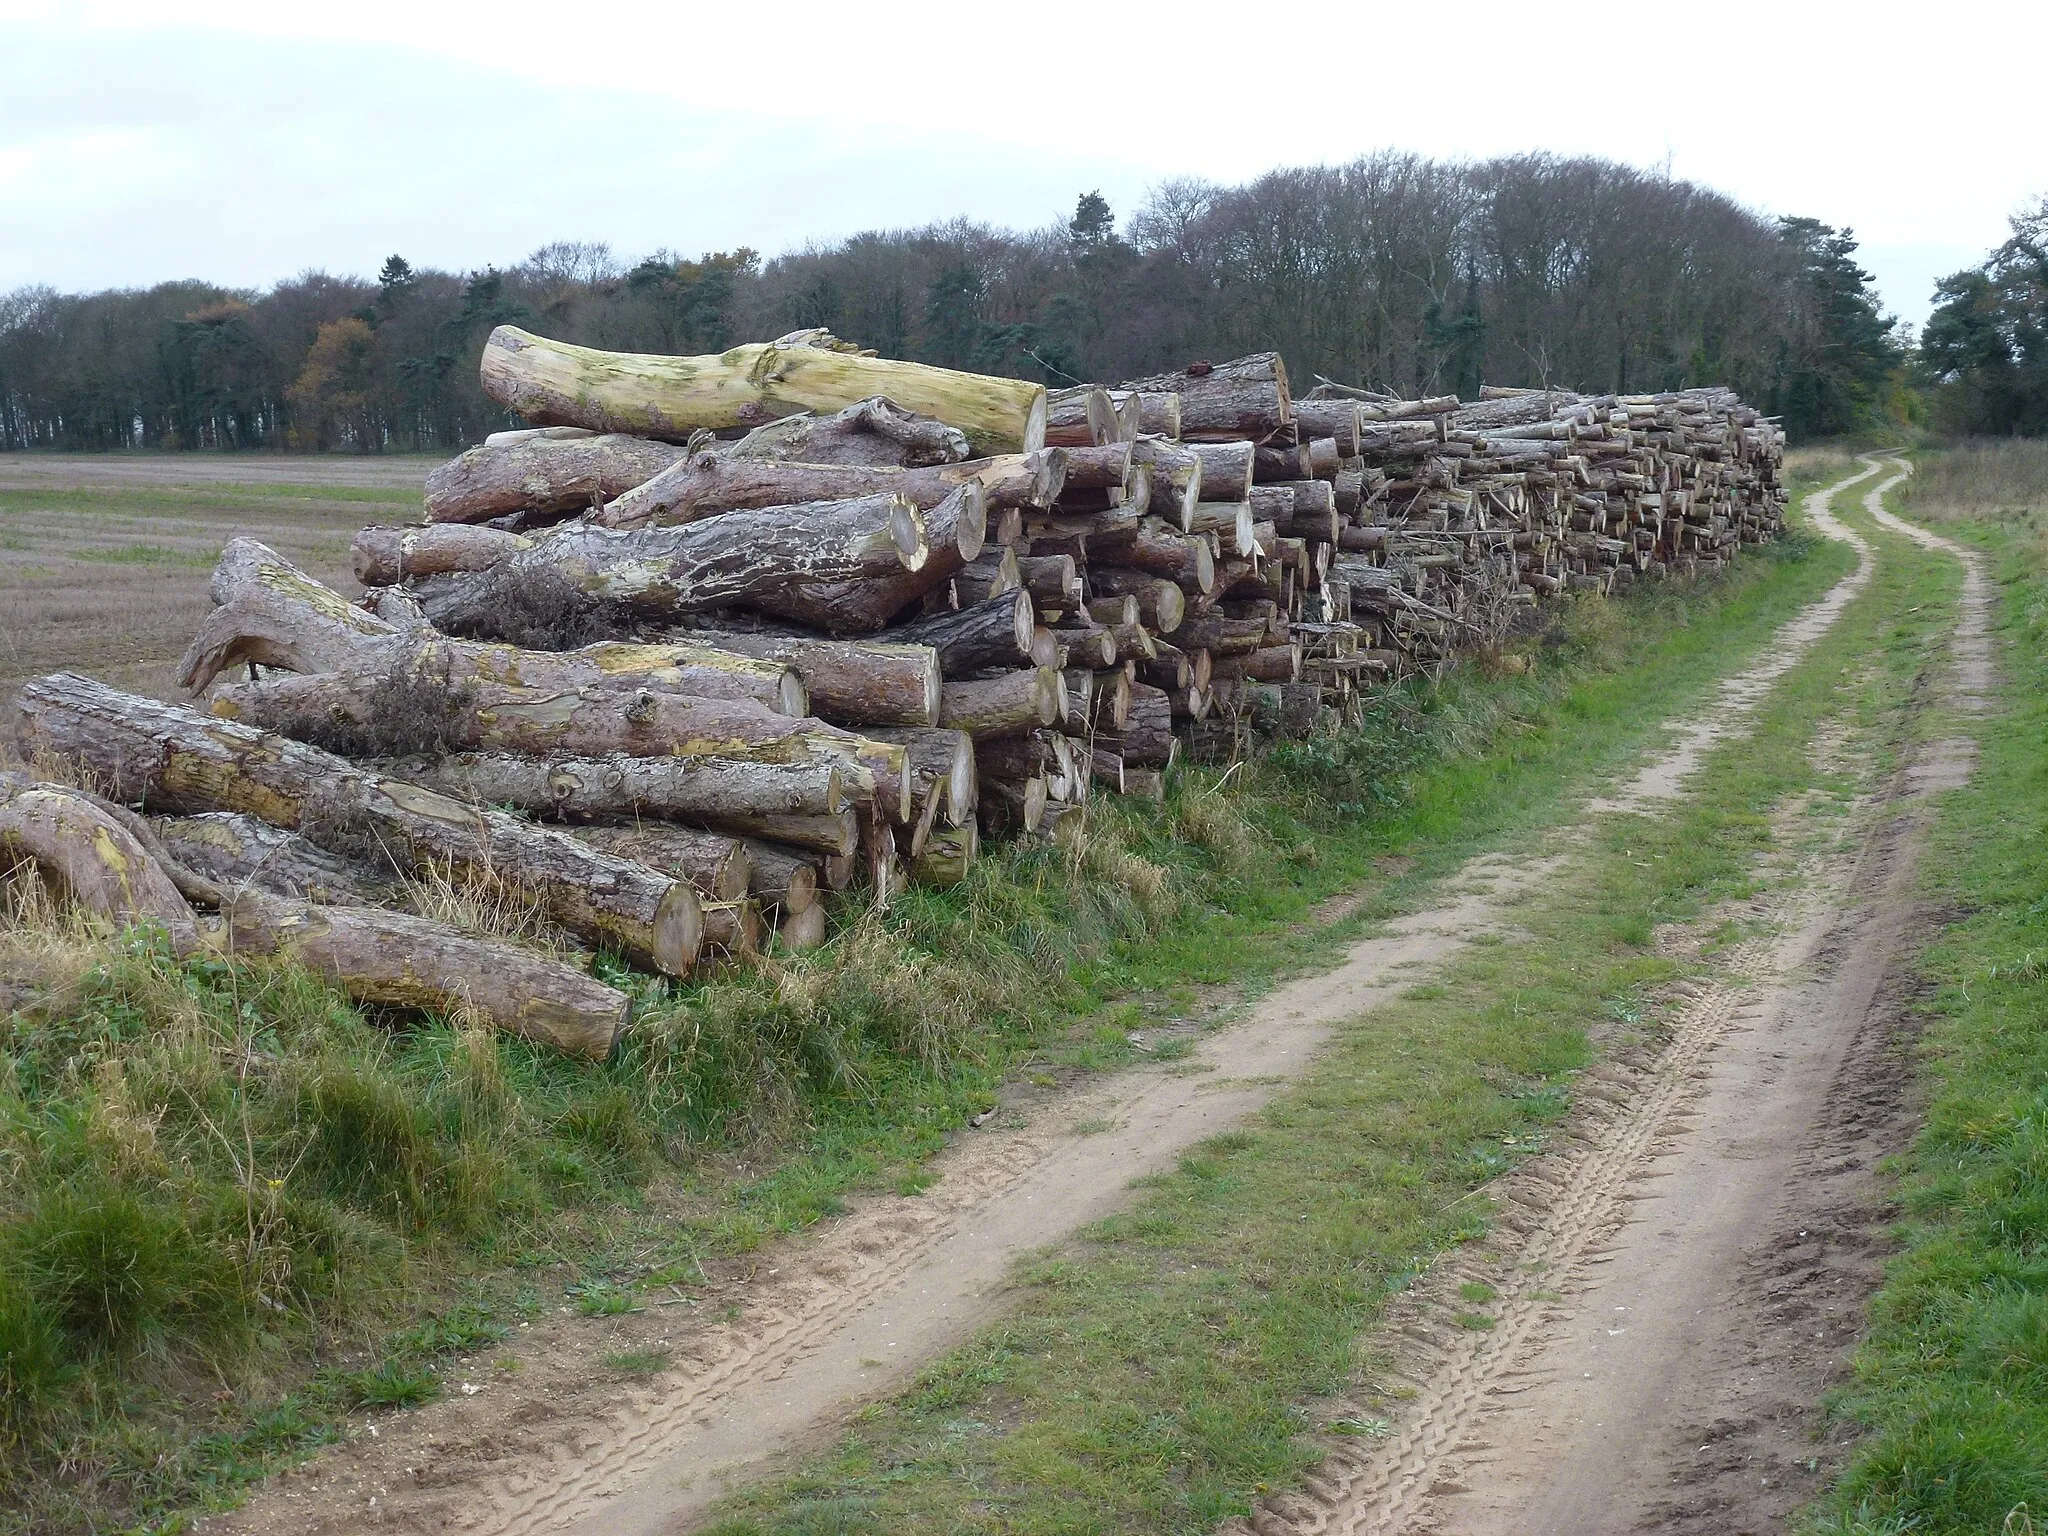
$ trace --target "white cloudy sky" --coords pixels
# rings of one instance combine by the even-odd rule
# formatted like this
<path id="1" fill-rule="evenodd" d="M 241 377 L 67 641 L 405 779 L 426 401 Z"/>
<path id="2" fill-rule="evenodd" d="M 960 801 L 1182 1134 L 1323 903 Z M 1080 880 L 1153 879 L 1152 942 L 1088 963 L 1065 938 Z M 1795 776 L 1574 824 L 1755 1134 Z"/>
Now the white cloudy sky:
<path id="1" fill-rule="evenodd" d="M 1669 166 L 1761 208 L 1853 226 L 1890 307 L 1918 322 L 1934 278 L 1981 258 L 2020 202 L 2048 193 L 2048 2 L 1556 5 L 1370 0 L 1268 8 L 1179 0 L 1003 5 L 780 3 L 461 4 L 438 0 L 331 7 L 221 0 L 0 0 L 0 290 L 37 282 L 72 290 L 193 276 L 257 287 L 310 267 L 371 274 L 387 253 L 454 269 L 509 263 L 550 239 L 605 239 L 624 255 L 753 246 L 772 252 L 807 240 L 964 214 L 997 223 L 1034 226 L 1069 213 L 1077 192 L 1097 186 L 1123 211 L 1170 175 L 1236 180 L 1282 163 L 1337 162 L 1384 145 L 1455 157 L 1544 149 Z"/>

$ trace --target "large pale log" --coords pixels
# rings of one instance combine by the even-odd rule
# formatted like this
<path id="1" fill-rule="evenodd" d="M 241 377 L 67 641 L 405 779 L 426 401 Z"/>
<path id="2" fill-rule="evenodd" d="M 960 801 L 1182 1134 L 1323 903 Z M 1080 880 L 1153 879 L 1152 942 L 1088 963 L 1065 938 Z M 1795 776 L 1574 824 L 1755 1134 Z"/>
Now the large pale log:
<path id="1" fill-rule="evenodd" d="M 1058 723 L 1064 712 L 1064 687 L 1058 672 L 1046 667 L 1003 674 L 994 678 L 949 682 L 945 685 L 940 724 L 978 738 L 1013 734 Z"/>
<path id="2" fill-rule="evenodd" d="M 966 481 L 923 518 L 930 552 L 922 566 L 864 579 L 830 582 L 799 581 L 780 591 L 764 594 L 753 603 L 754 608 L 844 636 L 871 633 L 882 628 L 913 604 L 943 586 L 981 554 L 987 526 L 986 498 L 978 481 Z"/>
<path id="3" fill-rule="evenodd" d="M 325 851 L 303 837 L 241 812 L 215 812 L 189 816 L 151 818 L 150 825 L 164 848 L 178 864 L 231 891 L 245 886 L 321 904 L 375 905 L 387 894 L 390 886 L 366 866 Z"/>
<path id="4" fill-rule="evenodd" d="M 180 664 L 179 682 L 198 692 L 227 668 L 243 661 L 300 673 L 347 672 L 368 676 L 404 675 L 462 686 L 490 682 L 538 687 L 632 686 L 712 698 L 753 700 L 785 714 L 801 715 L 808 704 L 801 680 L 793 669 L 699 644 L 643 645 L 603 642 L 569 651 L 536 651 L 505 645 L 451 639 L 418 622 L 409 610 L 398 623 L 363 612 L 257 541 L 237 538 L 227 545 L 211 579 L 216 606 Z"/>
<path id="5" fill-rule="evenodd" d="M 852 499 L 729 512 L 688 525 L 615 530 L 581 522 L 565 525 L 482 573 L 458 576 L 423 602 L 430 621 L 454 633 L 479 626 L 510 584 L 559 582 L 592 603 L 616 606 L 639 616 L 665 618 L 756 600 L 805 583 L 858 581 L 924 569 L 931 561 L 922 518 L 912 502 L 892 493 Z"/>
<path id="6" fill-rule="evenodd" d="M 851 801 L 844 783 L 845 767 L 832 762 L 767 763 L 717 757 L 534 757 L 502 752 L 465 752 L 379 761 L 376 770 L 477 805 L 506 806 L 568 820 L 652 818 L 720 823 L 738 817 L 766 814 L 834 814 Z"/>
<path id="7" fill-rule="evenodd" d="M 693 634 L 707 645 L 789 667 L 805 682 L 811 713 L 840 726 L 929 725 L 936 721 L 942 673 L 939 655 L 932 646 L 888 640 L 833 640 L 721 629 L 679 633 L 678 640 Z"/>
<path id="8" fill-rule="evenodd" d="M 470 690 L 466 711 L 446 724 L 445 743 L 449 750 L 488 750 L 556 757 L 602 758 L 616 756 L 677 760 L 704 758 L 768 764 L 842 763 L 842 789 L 852 799 L 880 798 L 893 815 L 908 814 L 908 767 L 901 750 L 813 719 L 782 716 L 750 703 L 601 688 L 554 690 L 477 685 Z M 378 683 L 345 673 L 275 678 L 221 689 L 210 702 L 214 715 L 301 738 L 322 735 L 342 721 L 363 729 L 373 720 L 379 700 Z"/>
<path id="9" fill-rule="evenodd" d="M 1057 448 L 925 468 L 903 468 L 771 460 L 708 451 L 692 455 L 592 515 L 591 521 L 614 528 L 691 523 L 723 512 L 883 494 L 901 495 L 925 512 L 935 508 L 969 479 L 981 486 L 988 510 L 1052 506 L 1064 484 L 1065 454 Z"/>
<path id="10" fill-rule="evenodd" d="M 1091 562 L 1088 579 L 1091 589 L 1104 595 L 1127 596 L 1136 602 L 1138 610 L 1135 622 L 1142 623 L 1162 635 L 1170 635 L 1180 627 L 1186 615 L 1186 595 L 1175 581 L 1146 571 Z"/>
<path id="11" fill-rule="evenodd" d="M 771 343 L 743 345 L 714 356 L 670 357 L 602 352 L 548 340 L 502 325 L 492 332 L 484 350 L 481 377 L 486 394 L 536 424 L 569 425 L 683 441 L 698 429 L 750 427 L 801 412 L 833 412 L 877 396 L 959 428 L 982 453 L 1032 451 L 1044 446 L 1048 397 L 1042 385 L 870 357 L 818 330 L 794 332 Z"/>
<path id="12" fill-rule="evenodd" d="M 189 954 L 198 944 L 198 927 L 190 907 L 162 866 L 122 820 L 94 802 L 93 797 L 16 772 L 0 771 L 0 863 L 29 860 L 62 894 L 81 907 L 122 928 L 155 927 L 162 930 L 176 954 Z"/>
<path id="13" fill-rule="evenodd" d="M 75 674 L 59 673 L 30 682 L 20 694 L 20 732 L 29 757 L 43 751 L 92 773 L 118 801 L 142 800 L 164 812 L 244 811 L 304 836 L 333 852 L 377 852 L 407 872 L 438 868 L 460 883 L 501 881 L 530 891 L 554 920 L 592 943 L 615 946 L 643 965 L 675 976 L 689 972 L 701 934 L 701 914 L 693 892 L 638 865 L 599 854 L 565 835 L 366 771 L 328 752 L 227 720 L 119 692 Z"/>
<path id="14" fill-rule="evenodd" d="M 1090 545 L 1100 559 L 1167 579 L 1192 591 L 1205 592 L 1213 588 L 1216 576 L 1214 557 L 1206 539 L 1178 533 L 1157 519 L 1145 519 L 1131 532 L 1098 536 Z"/>
<path id="15" fill-rule="evenodd" d="M 1142 393 L 1172 392 L 1180 395 L 1180 426 L 1182 440 L 1223 441 L 1264 438 L 1292 421 L 1292 404 L 1285 367 L 1278 353 L 1267 352 L 1218 364 L 1196 363 L 1178 372 L 1124 383 L 1121 388 Z"/>
<path id="16" fill-rule="evenodd" d="M 1019 587 L 981 603 L 920 619 L 887 632 L 891 641 L 929 647 L 935 651 L 942 676 L 957 677 L 975 671 L 1014 666 L 1030 657 L 1035 626 L 1035 611 L 1030 592 Z"/>
<path id="17" fill-rule="evenodd" d="M 357 1000 L 458 1016 L 471 1012 L 498 1029 L 591 1058 L 604 1058 L 628 1024 L 630 1006 L 626 995 L 568 964 L 506 944 L 470 937 L 445 924 L 401 912 L 362 907 L 314 905 L 245 888 L 227 897 L 222 912 L 226 944 L 233 953 L 277 956 L 295 962 Z"/>
<path id="18" fill-rule="evenodd" d="M 513 553 L 532 547 L 532 539 L 490 527 L 459 523 L 404 527 L 372 526 L 358 531 L 350 545 L 351 565 L 357 580 L 367 587 L 387 586 L 412 578 L 450 573 L 486 570 Z"/>
<path id="19" fill-rule="evenodd" d="M 918 801 L 922 804 L 932 786 L 942 789 L 941 812 L 951 825 L 970 819 L 974 808 L 977 750 L 973 738 L 964 730 L 940 727 L 877 727 L 874 733 L 876 738 L 904 748 L 909 757 Z"/>
<path id="20" fill-rule="evenodd" d="M 636 436 L 580 433 L 566 438 L 544 432 L 497 435 L 428 473 L 425 488 L 427 519 L 434 523 L 477 523 L 519 511 L 549 512 L 583 510 L 612 500 L 663 471 L 684 454 L 682 448 Z"/>

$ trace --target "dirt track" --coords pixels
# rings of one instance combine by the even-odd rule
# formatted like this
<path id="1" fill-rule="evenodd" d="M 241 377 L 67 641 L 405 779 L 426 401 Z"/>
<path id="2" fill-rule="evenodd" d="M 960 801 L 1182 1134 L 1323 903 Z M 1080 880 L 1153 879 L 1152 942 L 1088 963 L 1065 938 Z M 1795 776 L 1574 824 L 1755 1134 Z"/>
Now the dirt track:
<path id="1" fill-rule="evenodd" d="M 1842 1449 L 1821 1435 L 1815 1407 L 1843 1368 L 1882 1259 L 1887 1210 L 1875 1163 L 1910 1134 L 1901 961 L 1928 920 L 1915 901 L 1915 872 L 1931 794 L 1966 781 L 1975 760 L 1974 741 L 1961 737 L 1926 744 L 1860 806 L 1831 845 L 1789 862 L 1772 888 L 1794 893 L 1734 913 L 1769 931 L 1716 956 L 1710 983 L 1686 988 L 1667 1044 L 1647 1059 L 1614 1061 L 1575 1120 L 1576 1145 L 1505 1182 L 1495 1191 L 1508 1216 L 1492 1243 L 1442 1266 L 1392 1322 L 1412 1390 L 1387 1444 L 1335 1452 L 1308 1495 L 1277 1500 L 1247 1523 L 1255 1531 L 1547 1536 L 1574 1533 L 1775 1531 L 1828 1481 Z M 1888 480 L 1864 504 L 1882 524 L 1965 561 L 1963 607 L 1939 701 L 1971 713 L 1989 689 L 1988 586 L 1973 554 L 1891 517 L 1879 502 Z M 1460 1284 L 1479 1280 L 1497 1286 L 1496 1328 L 1478 1336 L 1449 1325 Z M 1820 504 L 1814 521 L 1872 557 Z"/>
<path id="2" fill-rule="evenodd" d="M 936 1163 L 937 1182 L 920 1198 L 877 1197 L 823 1231 L 784 1245 L 698 1302 L 602 1322 L 562 1318 L 521 1338 L 519 1373 L 398 1418 L 273 1484 L 249 1509 L 206 1526 L 230 1532 L 680 1530 L 765 1459 L 828 1433 L 858 1401 L 888 1390 L 1003 1309 L 1003 1279 L 1013 1259 L 1119 1207 L 1131 1182 L 1252 1111 L 1302 1068 L 1336 1021 L 1363 1012 L 1504 919 L 1511 902 L 1554 865 L 1486 859 L 1452 879 L 1442 904 L 1352 948 L 1338 971 L 1282 989 L 1203 1042 L 1193 1062 L 1108 1079 L 1014 1127 L 972 1133 Z M 1760 1197 L 1845 1142 L 1813 1129 L 1870 1014 L 1870 987 L 1908 920 L 1901 902 L 1913 841 L 1879 838 L 1873 811 L 1868 856 L 1848 859 L 1835 899 L 1799 916 L 1796 947 L 1756 943 L 1742 957 L 1750 972 L 1694 999 L 1661 1061 L 1614 1072 L 1648 1097 L 1627 1111 L 1583 1116 L 1581 1148 L 1531 1185 L 1523 1239 L 1551 1279 L 1503 1293 L 1503 1320 L 1478 1358 L 1420 1350 L 1413 1365 L 1419 1392 L 1392 1442 L 1334 1456 L 1315 1496 L 1255 1516 L 1257 1530 L 1633 1530 L 1612 1472 L 1625 1464 L 1638 1492 L 1668 1434 L 1687 1433 L 1720 1386 L 1666 1401 L 1657 1389 L 1675 1374 L 1661 1362 L 1667 1350 L 1733 1391 L 1744 1368 L 1690 1346 L 1725 1329 L 1701 1326 L 1722 1275 L 1699 1263 L 1755 1259 L 1749 1239 L 1795 1215 Z M 1736 678 L 1602 809 L 1633 808 L 1673 794 L 1708 743 L 1734 730 L 1768 687 L 1823 633 L 1868 575 L 1866 565 L 1785 628 L 1759 665 Z M 678 1365 L 653 1383 L 623 1382 L 591 1366 L 600 1351 L 671 1347 Z M 1646 1176 L 1677 1174 L 1659 1222 L 1626 1223 Z M 1632 1306 L 1631 1334 L 1592 1327 L 1593 1307 Z M 1499 1427 L 1483 1408 L 1523 1399 L 1545 1406 Z M 1902 798 L 1955 771 L 1960 756 L 1900 782 Z M 1826 971 L 1809 986 L 1789 974 L 1800 963 Z M 1801 1252 L 1769 1243 L 1760 1263 Z M 1825 1027 L 1790 1029 L 1817 1009 Z M 1481 1481 L 1496 1494 L 1459 1497 Z"/>

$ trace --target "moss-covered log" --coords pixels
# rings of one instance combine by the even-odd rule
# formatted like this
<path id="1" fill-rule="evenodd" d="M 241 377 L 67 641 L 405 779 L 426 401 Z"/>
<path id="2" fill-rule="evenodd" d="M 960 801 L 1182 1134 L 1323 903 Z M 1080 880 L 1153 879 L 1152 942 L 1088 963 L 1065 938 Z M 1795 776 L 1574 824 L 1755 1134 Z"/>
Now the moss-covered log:
<path id="1" fill-rule="evenodd" d="M 802 412 L 830 413 L 878 396 L 958 428 L 979 453 L 1028 452 L 1044 446 L 1047 404 L 1043 385 L 873 357 L 818 330 L 794 332 L 773 342 L 742 345 L 717 355 L 682 357 L 604 352 L 545 339 L 514 327 L 499 326 L 486 342 L 481 369 L 482 388 L 495 400 L 537 424 L 574 426 L 684 442 L 698 429 L 748 428 Z"/>

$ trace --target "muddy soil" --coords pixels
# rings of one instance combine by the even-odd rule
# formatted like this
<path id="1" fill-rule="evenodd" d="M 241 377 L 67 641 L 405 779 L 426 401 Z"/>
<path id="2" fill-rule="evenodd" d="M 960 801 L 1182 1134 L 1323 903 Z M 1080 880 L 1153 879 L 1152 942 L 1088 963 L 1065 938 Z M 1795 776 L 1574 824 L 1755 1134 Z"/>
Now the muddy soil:
<path id="1" fill-rule="evenodd" d="M 1252 1112 L 1304 1067 L 1338 1020 L 1357 1016 L 1512 919 L 1513 904 L 1557 865 L 1550 860 L 1479 859 L 1448 882 L 1439 903 L 1352 947 L 1337 970 L 1278 989 L 1173 1065 L 1122 1073 L 965 1135 L 934 1164 L 935 1182 L 918 1197 L 873 1196 L 831 1226 L 769 1249 L 750 1270 L 727 1275 L 707 1292 L 616 1320 L 560 1319 L 527 1330 L 509 1352 L 517 1371 L 494 1371 L 483 1363 L 444 1401 L 366 1426 L 350 1443 L 276 1480 L 244 1511 L 207 1522 L 209 1532 L 672 1532 L 686 1529 L 722 1492 L 835 1430 L 861 1401 L 890 1390 L 1006 1308 L 1005 1278 L 1017 1259 L 1122 1206 L 1133 1179 L 1171 1166 L 1183 1151 Z M 1784 629 L 1758 666 L 1731 680 L 1698 716 L 1674 727 L 1674 743 L 1593 811 L 1635 806 L 1675 793 L 1706 744 L 1736 730 L 1771 681 L 1803 655 L 1868 576 L 1860 570 Z M 1575 1233 L 1606 1229 L 1608 1207 L 1671 1121 L 1630 1140 L 1631 1153 L 1604 1173 Z M 607 1352 L 669 1349 L 673 1368 L 653 1380 L 620 1379 L 598 1363 Z M 1398 1529 L 1352 1523 L 1367 1506 L 1332 1479 L 1317 1528 Z M 1293 1529 L 1292 1512 L 1262 1511 L 1255 1526 Z M 1586 1137 L 1626 1134 L 1620 1114 L 1608 1126 L 1585 1121 Z M 1568 1235 L 1559 1262 L 1584 1244 Z M 1702 1027 L 1718 1043 L 1728 1025 Z"/>

